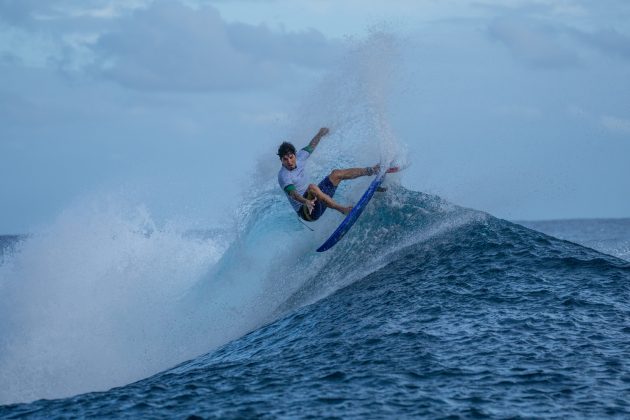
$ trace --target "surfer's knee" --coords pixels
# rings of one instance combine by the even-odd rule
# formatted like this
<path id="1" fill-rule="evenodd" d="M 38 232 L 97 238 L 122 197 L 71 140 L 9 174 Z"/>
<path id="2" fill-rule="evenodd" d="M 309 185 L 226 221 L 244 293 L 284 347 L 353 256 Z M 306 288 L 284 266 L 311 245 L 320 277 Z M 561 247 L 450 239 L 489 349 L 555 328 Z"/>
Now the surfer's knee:
<path id="1" fill-rule="evenodd" d="M 335 184 L 341 179 L 342 173 L 343 171 L 339 169 L 333 169 L 328 176 L 331 181 L 334 185 Z"/>
<path id="2" fill-rule="evenodd" d="M 309 184 L 307 188 L 307 192 L 308 191 L 315 194 L 315 193 L 319 192 L 319 189 L 317 185 L 313 184 Z"/>

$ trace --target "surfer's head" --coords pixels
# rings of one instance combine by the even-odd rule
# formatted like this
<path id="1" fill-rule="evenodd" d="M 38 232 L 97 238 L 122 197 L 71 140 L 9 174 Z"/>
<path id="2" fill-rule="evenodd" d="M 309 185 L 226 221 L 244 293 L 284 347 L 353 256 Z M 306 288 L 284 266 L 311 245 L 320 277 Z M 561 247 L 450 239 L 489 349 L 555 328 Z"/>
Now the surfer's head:
<path id="1" fill-rule="evenodd" d="M 287 142 L 283 142 L 278 149 L 278 155 L 281 161 L 283 166 L 288 169 L 291 170 L 295 169 L 296 165 L 296 149 L 291 143 Z"/>

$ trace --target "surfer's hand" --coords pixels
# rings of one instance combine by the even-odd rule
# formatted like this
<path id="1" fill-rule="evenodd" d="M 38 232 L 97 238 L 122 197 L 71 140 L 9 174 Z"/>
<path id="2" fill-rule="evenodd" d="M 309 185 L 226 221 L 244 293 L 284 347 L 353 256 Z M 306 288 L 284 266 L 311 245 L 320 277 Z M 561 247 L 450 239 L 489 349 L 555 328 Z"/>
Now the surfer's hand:
<path id="1" fill-rule="evenodd" d="M 319 136 L 322 137 L 328 134 L 329 133 L 329 129 L 325 127 L 324 127 L 320 129 L 318 133 Z"/>
<path id="2" fill-rule="evenodd" d="M 311 200 L 306 200 L 306 202 L 305 204 L 307 207 L 309 214 L 311 214 L 314 208 L 315 204 L 316 198 L 315 198 Z"/>

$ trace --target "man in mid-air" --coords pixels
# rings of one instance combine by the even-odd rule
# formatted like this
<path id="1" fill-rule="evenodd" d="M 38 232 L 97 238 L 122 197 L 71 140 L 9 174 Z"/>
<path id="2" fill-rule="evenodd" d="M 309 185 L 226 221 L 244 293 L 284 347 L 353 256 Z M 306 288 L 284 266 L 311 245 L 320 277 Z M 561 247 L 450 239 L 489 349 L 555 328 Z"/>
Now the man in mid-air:
<path id="1" fill-rule="evenodd" d="M 321 128 L 307 146 L 297 152 L 294 146 L 288 142 L 284 142 L 279 146 L 278 153 L 282 166 L 278 174 L 278 181 L 280 186 L 287 195 L 289 202 L 300 218 L 306 221 L 315 221 L 322 215 L 328 206 L 344 214 L 349 213 L 353 206 L 343 206 L 335 202 L 333 198 L 337 187 L 342 180 L 352 179 L 363 176 L 371 176 L 378 172 L 379 166 L 363 168 L 335 169 L 317 185 L 310 184 L 305 169 L 305 162 L 311 155 L 321 139 L 330 132 L 328 128 Z"/>

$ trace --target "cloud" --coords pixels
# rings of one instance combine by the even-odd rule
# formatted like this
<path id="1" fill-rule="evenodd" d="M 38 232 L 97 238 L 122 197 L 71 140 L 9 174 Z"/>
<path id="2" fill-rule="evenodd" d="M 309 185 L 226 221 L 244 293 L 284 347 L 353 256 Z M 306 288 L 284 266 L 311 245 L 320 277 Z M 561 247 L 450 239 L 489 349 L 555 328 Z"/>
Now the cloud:
<path id="1" fill-rule="evenodd" d="M 55 70 L 69 71 L 80 70 L 93 60 L 92 53 L 89 47 L 104 33 L 110 30 L 115 21 L 139 8 L 145 7 L 147 3 L 154 0 L 86 0 L 79 2 L 68 0 L 0 0 L 0 61 L 6 63 L 8 57 L 11 64 L 34 68 L 47 68 Z"/>
<path id="2" fill-rule="evenodd" d="M 626 59 L 630 59 L 630 37 L 622 34 L 613 29 L 601 30 L 596 32 L 590 33 L 583 31 L 573 29 L 569 31 L 577 40 L 582 42 L 586 45 L 606 54 L 620 57 Z"/>
<path id="3" fill-rule="evenodd" d="M 576 51 L 582 47 L 586 46 L 605 54 L 630 59 L 630 37 L 613 28 L 587 30 L 579 29 L 587 18 L 590 23 L 613 22 L 626 22 L 629 15 L 630 9 L 627 1 L 609 0 L 608 8 L 602 8 L 589 1 L 581 0 L 561 0 L 554 2 L 542 0 L 530 0 L 528 1 L 503 4 L 487 3 L 473 3 L 475 7 L 489 11 L 501 17 L 494 20 L 488 27 L 488 32 L 492 38 L 502 42 L 517 56 L 530 64 L 551 67 L 569 66 L 576 63 L 578 58 Z M 573 50 L 568 47 L 569 41 L 573 46 Z"/>
<path id="4" fill-rule="evenodd" d="M 567 109 L 567 115 L 579 119 L 580 121 L 588 123 L 590 125 L 602 127 L 611 133 L 616 134 L 630 134 L 630 119 L 608 115 L 599 116 L 599 114 L 590 112 L 579 106 L 575 105 L 570 105 Z"/>
<path id="5" fill-rule="evenodd" d="M 336 53 L 336 45 L 328 41 L 322 33 L 313 29 L 298 33 L 290 33 L 278 34 L 273 32 L 265 25 L 254 26 L 240 23 L 226 25 L 227 34 L 232 45 L 238 50 L 260 60 L 275 60 L 283 62 L 292 63 L 306 67 L 320 68 L 333 63 Z"/>
<path id="6" fill-rule="evenodd" d="M 116 18 L 128 10 L 144 7 L 154 0 L 83 0 L 79 2 L 72 0 L 0 0 L 0 20 L 16 26 L 26 26 L 44 21 L 52 21 L 86 17 L 101 18 Z"/>
<path id="7" fill-rule="evenodd" d="M 534 67 L 552 69 L 572 67 L 576 66 L 579 62 L 577 54 L 572 50 L 562 45 L 560 39 L 562 32 L 552 27 L 540 24 L 531 20 L 507 18 L 497 18 L 490 23 L 487 29 L 489 36 L 505 45 L 518 59 Z"/>
<path id="8" fill-rule="evenodd" d="M 567 107 L 566 112 L 568 116 L 579 118 L 591 118 L 590 114 L 581 107 L 577 105 L 573 104 L 572 104 Z"/>
<path id="9" fill-rule="evenodd" d="M 603 127 L 612 132 L 624 134 L 630 134 L 630 119 L 621 118 L 613 116 L 603 116 L 600 120 Z"/>
<path id="10" fill-rule="evenodd" d="M 584 5 L 579 4 L 574 0 L 557 0 L 553 2 L 546 0 L 507 1 L 503 0 L 487 0 L 485 1 L 472 1 L 471 5 L 475 8 L 492 12 L 493 14 L 506 15 L 538 17 L 544 17 L 553 16 L 561 20 L 574 17 L 582 18 L 590 13 Z"/>
<path id="11" fill-rule="evenodd" d="M 31 20 L 35 13 L 47 12 L 51 9 L 49 3 L 36 0 L 0 0 L 0 21 L 11 24 L 23 24 Z"/>
<path id="12" fill-rule="evenodd" d="M 101 37 L 94 47 L 95 52 L 102 57 L 99 73 L 130 88 L 165 90 L 229 90 L 271 86 L 290 77 L 295 67 L 310 68 L 320 68 L 328 64 L 339 49 L 338 44 L 328 40 L 320 33 L 314 30 L 300 33 L 287 32 L 275 33 L 265 26 L 255 26 L 243 24 L 227 24 L 214 8 L 207 6 L 195 10 L 177 2 L 156 2 L 149 9 L 137 11 L 130 17 L 121 19 L 119 26 L 111 32 Z"/>

